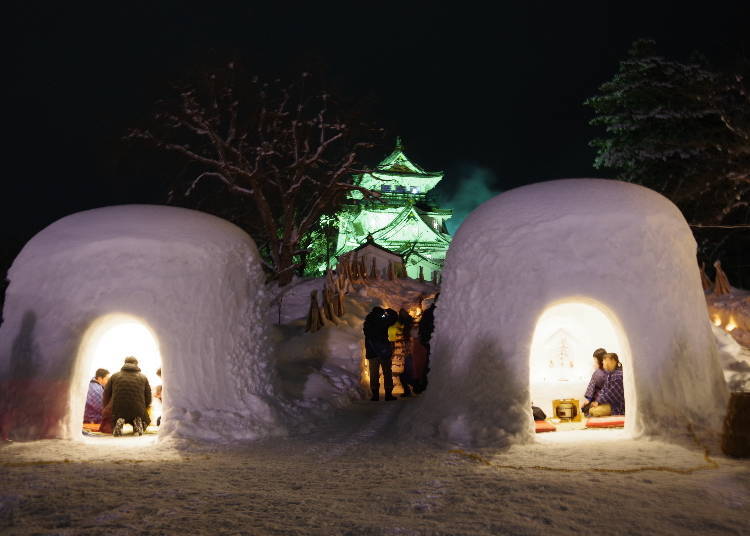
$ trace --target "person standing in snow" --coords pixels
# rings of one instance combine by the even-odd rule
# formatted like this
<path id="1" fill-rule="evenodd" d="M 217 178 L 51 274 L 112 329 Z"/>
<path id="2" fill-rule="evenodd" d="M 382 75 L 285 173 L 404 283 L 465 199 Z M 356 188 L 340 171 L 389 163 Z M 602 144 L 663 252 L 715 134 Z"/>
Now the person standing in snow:
<path id="1" fill-rule="evenodd" d="M 591 407 L 589 411 L 591 417 L 599 417 L 613 415 L 625 415 L 625 403 L 622 366 L 616 353 L 606 353 L 603 358 L 603 366 L 607 376 L 606 376 L 604 385 L 591 403 Z"/>
<path id="2" fill-rule="evenodd" d="M 391 360 L 393 352 L 393 345 L 388 339 L 388 327 L 396 322 L 397 314 L 391 310 L 386 311 L 376 305 L 366 317 L 363 326 L 365 341 L 366 358 L 368 361 L 370 381 L 370 388 L 372 393 L 371 401 L 379 401 L 379 378 L 381 368 L 384 377 L 385 401 L 396 400 L 392 395 L 393 385 Z"/>
<path id="3" fill-rule="evenodd" d="M 427 386 L 427 375 L 429 371 L 429 362 L 431 349 L 430 344 L 431 337 L 434 330 L 434 314 L 439 293 L 437 293 L 434 297 L 423 300 L 422 305 L 423 312 L 418 327 L 418 336 L 421 346 L 424 350 L 424 363 L 421 369 L 421 373 L 415 378 L 416 382 L 415 392 L 419 393 L 425 390 Z"/>
<path id="4" fill-rule="evenodd" d="M 102 414 L 104 406 L 103 399 L 104 390 L 110 376 L 109 371 L 103 368 L 96 369 L 94 378 L 90 380 L 87 395 L 83 420 L 84 423 L 90 423 L 101 424 L 102 420 Z"/>
<path id="5" fill-rule="evenodd" d="M 587 416 L 592 403 L 604 385 L 607 375 L 603 367 L 603 358 L 607 351 L 603 348 L 599 348 L 593 352 L 594 364 L 596 368 L 591 378 L 584 396 L 586 401 L 581 410 Z"/>
<path id="6" fill-rule="evenodd" d="M 120 371 L 112 375 L 104 390 L 104 404 L 112 403 L 112 422 L 114 423 L 113 436 L 121 436 L 124 424 L 129 423 L 133 426 L 134 435 L 142 435 L 150 421 L 147 412 L 152 400 L 151 389 L 147 377 L 140 372 L 138 361 L 135 357 L 130 356 L 125 358 L 124 364 Z"/>
<path id="7" fill-rule="evenodd" d="M 411 388 L 416 382 L 413 373 L 413 368 L 410 339 L 414 320 L 404 308 L 400 308 L 398 315 L 398 321 L 389 328 L 389 338 L 394 344 L 394 358 L 397 357 L 403 360 L 403 372 L 399 375 L 399 379 L 403 387 L 404 392 L 401 397 L 411 397 Z"/>

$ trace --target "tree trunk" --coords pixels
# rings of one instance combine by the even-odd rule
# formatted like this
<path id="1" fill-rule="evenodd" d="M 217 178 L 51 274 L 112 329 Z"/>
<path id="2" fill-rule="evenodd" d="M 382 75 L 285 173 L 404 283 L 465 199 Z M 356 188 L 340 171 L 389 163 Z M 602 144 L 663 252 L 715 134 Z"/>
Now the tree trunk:
<path id="1" fill-rule="evenodd" d="M 292 268 L 294 264 L 292 254 L 295 248 L 290 244 L 282 244 L 277 268 L 278 280 L 278 286 L 282 287 L 290 283 L 294 275 L 294 271 Z"/>

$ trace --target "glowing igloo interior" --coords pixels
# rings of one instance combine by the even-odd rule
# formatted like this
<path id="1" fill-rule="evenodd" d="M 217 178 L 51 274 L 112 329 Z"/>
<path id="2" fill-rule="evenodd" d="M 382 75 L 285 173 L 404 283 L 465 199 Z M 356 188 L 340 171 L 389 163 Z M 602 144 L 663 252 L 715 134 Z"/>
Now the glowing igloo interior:
<path id="1" fill-rule="evenodd" d="M 129 205 L 96 209 L 67 216 L 41 231 L 27 243 L 10 268 L 0 336 L 0 436 L 14 441 L 53 438 L 80 438 L 87 385 L 97 367 L 117 372 L 128 354 L 135 355 L 143 372 L 156 384 L 155 372 L 161 359 L 164 373 L 164 406 L 159 438 L 178 437 L 214 440 L 246 440 L 286 431 L 275 389 L 274 370 L 268 358 L 267 327 L 264 306 L 264 275 L 256 245 L 245 232 L 228 222 L 204 213 L 170 206 Z"/>
<path id="2" fill-rule="evenodd" d="M 148 378 L 153 394 L 155 387 L 162 384 L 162 379 L 155 372 L 163 366 L 156 334 L 148 327 L 144 321 L 134 316 L 120 313 L 113 313 L 104 316 L 95 321 L 87 331 L 83 338 L 76 362 L 76 369 L 72 386 L 71 399 L 78 405 L 71 413 L 74 418 L 83 415 L 85 399 L 89 381 L 94 376 L 97 369 L 104 368 L 113 374 L 121 369 L 125 357 L 132 356 L 138 358 L 140 371 Z M 150 416 L 153 425 L 161 414 L 161 404 L 155 398 L 152 403 Z"/>
<path id="3" fill-rule="evenodd" d="M 592 301 L 578 298 L 556 303 L 546 308 L 537 321 L 532 340 L 529 360 L 530 382 L 530 393 L 532 404 L 541 408 L 549 417 L 553 417 L 553 399 L 577 399 L 583 404 L 583 397 L 594 369 L 593 351 L 601 347 L 617 354 L 628 370 L 632 370 L 627 339 L 614 315 L 603 306 Z M 625 374 L 626 406 L 631 407 L 635 402 L 634 391 L 629 389 L 631 376 Z"/>
<path id="4" fill-rule="evenodd" d="M 404 433 L 441 438 L 462 445 L 494 446 L 528 442 L 542 436 L 561 436 L 560 432 L 535 435 L 531 401 L 550 414 L 549 400 L 567 395 L 581 399 L 592 370 L 590 353 L 600 346 L 622 357 L 626 410 L 625 433 L 673 438 L 689 429 L 710 436 L 720 430 L 729 397 L 707 313 L 696 257 L 696 242 L 680 210 L 660 194 L 637 185 L 612 180 L 570 179 L 533 184 L 505 192 L 483 203 L 466 218 L 455 235 L 447 255 L 431 343 L 430 388 L 398 417 Z"/>

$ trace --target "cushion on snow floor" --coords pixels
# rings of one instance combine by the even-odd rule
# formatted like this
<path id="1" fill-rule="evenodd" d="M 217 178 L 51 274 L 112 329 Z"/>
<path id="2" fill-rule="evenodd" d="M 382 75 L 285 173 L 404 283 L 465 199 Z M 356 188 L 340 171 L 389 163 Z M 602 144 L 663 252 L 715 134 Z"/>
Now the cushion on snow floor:
<path id="1" fill-rule="evenodd" d="M 556 431 L 556 427 L 552 424 L 544 420 L 535 420 L 535 427 L 536 433 L 539 433 Z"/>
<path id="2" fill-rule="evenodd" d="M 624 427 L 625 421 L 625 415 L 613 415 L 615 416 L 597 417 L 590 417 L 586 423 L 586 428 L 613 428 Z"/>

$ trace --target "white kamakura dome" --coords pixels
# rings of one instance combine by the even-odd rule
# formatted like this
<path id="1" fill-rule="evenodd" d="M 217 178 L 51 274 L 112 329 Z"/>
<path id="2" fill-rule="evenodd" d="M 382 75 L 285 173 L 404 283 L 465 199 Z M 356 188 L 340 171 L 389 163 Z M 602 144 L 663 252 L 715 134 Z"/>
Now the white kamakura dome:
<path id="1" fill-rule="evenodd" d="M 549 415 L 551 398 L 582 398 L 592 370 L 592 351 L 600 346 L 618 354 L 624 366 L 626 405 L 626 430 L 633 435 L 684 435 L 689 424 L 695 431 L 720 431 L 728 397 L 708 316 L 696 258 L 696 243 L 681 213 L 669 200 L 647 188 L 623 182 L 594 179 L 568 179 L 535 184 L 508 191 L 482 204 L 461 224 L 447 255 L 432 341 L 430 385 L 424 396 L 401 419 L 401 425 L 422 435 L 439 436 L 462 444 L 493 445 L 530 441 L 533 433 L 531 399 Z"/>
<path id="2" fill-rule="evenodd" d="M 79 438 L 88 381 L 99 366 L 116 373 L 126 355 L 136 355 L 143 372 L 154 382 L 157 367 L 163 368 L 164 414 L 160 435 L 217 439 L 249 439 L 281 431 L 275 405 L 273 370 L 267 359 L 267 333 L 263 313 L 263 277 L 258 251 L 252 239 L 235 225 L 205 213 L 167 206 L 130 205 L 102 208 L 74 214 L 52 224 L 29 241 L 11 266 L 0 336 L 0 431 L 6 439 Z"/>

